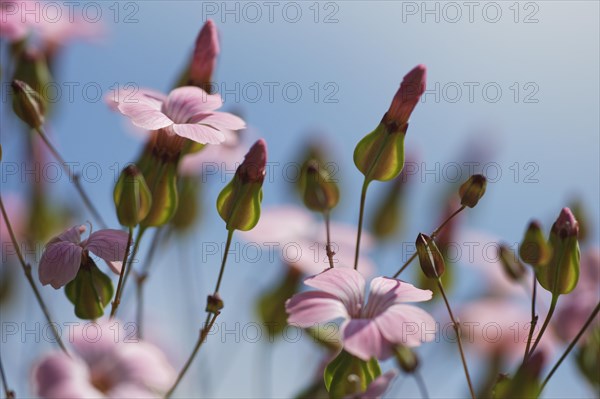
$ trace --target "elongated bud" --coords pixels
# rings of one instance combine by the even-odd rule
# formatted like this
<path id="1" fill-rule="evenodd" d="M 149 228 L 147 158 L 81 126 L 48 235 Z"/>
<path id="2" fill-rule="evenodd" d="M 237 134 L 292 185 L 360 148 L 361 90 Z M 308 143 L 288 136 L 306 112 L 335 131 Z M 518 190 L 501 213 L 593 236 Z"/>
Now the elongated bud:
<path id="1" fill-rule="evenodd" d="M 148 186 L 150 188 L 152 201 L 150 210 L 145 218 L 141 221 L 140 225 L 146 227 L 154 227 L 161 226 L 169 222 L 176 213 L 179 202 L 177 187 L 177 163 L 170 161 L 161 164 L 161 161 L 153 160 L 156 162 L 149 162 L 146 169 L 142 169 Z"/>
<path id="2" fill-rule="evenodd" d="M 329 173 L 318 165 L 318 161 L 310 160 L 305 167 L 306 179 L 303 198 L 305 206 L 311 210 L 319 212 L 326 212 L 334 208 L 339 201 L 339 190 L 337 185 L 330 177 Z"/>
<path id="3" fill-rule="evenodd" d="M 218 39 L 218 34 L 216 26 L 212 20 L 207 20 L 201 30 L 196 40 L 195 48 L 189 73 L 189 84 L 205 89 L 210 86 L 218 55 L 220 51 Z"/>
<path id="4" fill-rule="evenodd" d="M 124 226 L 133 227 L 140 223 L 148 214 L 151 208 L 152 200 L 151 193 L 142 174 L 136 165 L 133 164 L 126 167 L 122 172 L 115 186 L 113 197 L 119 222 Z"/>
<path id="5" fill-rule="evenodd" d="M 552 253 L 552 249 L 548 244 L 545 238 L 540 225 L 538 221 L 532 221 L 526 231 L 519 250 L 519 255 L 524 262 L 533 266 L 541 266 L 546 264 L 550 260 Z"/>
<path id="6" fill-rule="evenodd" d="M 24 82 L 19 80 L 14 80 L 11 85 L 13 92 L 13 109 L 15 113 L 19 118 L 33 129 L 38 129 L 44 124 L 45 118 L 45 109 L 44 102 L 40 95 Z"/>
<path id="7" fill-rule="evenodd" d="M 389 109 L 378 126 L 358 143 L 354 152 L 354 163 L 365 177 L 366 183 L 373 180 L 388 181 L 396 177 L 402 171 L 404 164 L 404 140 L 408 126 L 408 119 L 425 88 L 425 67 L 420 65 L 406 75 Z"/>
<path id="8" fill-rule="evenodd" d="M 498 251 L 500 262 L 507 276 L 514 281 L 518 281 L 525 275 L 526 271 L 525 267 L 518 258 L 514 251 L 512 251 L 506 244 L 500 244 Z"/>
<path id="9" fill-rule="evenodd" d="M 221 191 L 217 200 L 217 209 L 221 217 L 226 223 L 227 230 L 239 230 L 246 231 L 251 229 L 257 224 L 260 217 L 260 204 L 262 200 L 262 185 L 265 177 L 266 171 L 267 150 L 265 141 L 261 139 L 254 144 L 246 155 L 244 160 L 237 169 L 232 181 Z"/>
<path id="10" fill-rule="evenodd" d="M 436 279 L 442 276 L 445 270 L 445 261 L 433 239 L 425 234 L 420 233 L 416 240 L 416 248 L 422 271 L 429 278 Z"/>
<path id="11" fill-rule="evenodd" d="M 579 276 L 580 253 L 578 242 L 578 223 L 569 208 L 563 208 L 558 218 L 551 228 L 549 243 L 552 249 L 552 254 L 551 258 L 547 264 L 536 268 L 536 276 L 541 286 L 555 295 L 566 294 L 572 291 L 576 286 Z"/>
<path id="12" fill-rule="evenodd" d="M 471 176 L 467 181 L 460 186 L 459 190 L 459 194 L 461 198 L 461 205 L 466 206 L 472 208 L 476 206 L 479 201 L 484 195 L 486 190 L 487 180 L 483 175 L 477 174 Z"/>
<path id="13" fill-rule="evenodd" d="M 194 176 L 180 176 L 178 184 L 178 192 L 179 202 L 177 210 L 170 223 L 174 230 L 180 232 L 184 232 L 190 229 L 198 220 L 201 213 L 200 196 L 199 194 L 201 186 L 199 177 Z"/>
<path id="14" fill-rule="evenodd" d="M 409 374 L 414 372 L 417 368 L 419 364 L 419 359 L 415 352 L 410 348 L 403 345 L 399 345 L 394 348 L 394 352 L 395 358 L 399 366 L 404 372 Z"/>

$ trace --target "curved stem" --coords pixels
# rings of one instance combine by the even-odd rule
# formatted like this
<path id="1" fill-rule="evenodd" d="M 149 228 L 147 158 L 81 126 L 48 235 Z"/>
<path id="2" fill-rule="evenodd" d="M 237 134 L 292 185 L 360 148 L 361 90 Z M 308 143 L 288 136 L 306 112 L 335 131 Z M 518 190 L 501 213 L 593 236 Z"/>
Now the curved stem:
<path id="1" fill-rule="evenodd" d="M 17 241 L 1 197 L 0 198 L 0 209 L 12 242 L 27 280 L 33 291 L 37 301 L 45 317 L 47 322 L 51 327 L 54 336 L 58 345 L 64 353 L 70 356 L 64 344 L 56 327 L 56 323 L 53 322 L 48 309 L 37 287 L 33 278 L 31 265 L 26 262 L 19 245 Z"/>
<path id="2" fill-rule="evenodd" d="M 367 190 L 369 182 L 365 177 L 361 191 L 360 205 L 358 226 L 358 230 L 356 243 L 355 250 L 354 269 L 357 270 L 358 266 L 358 261 L 360 250 L 360 245 L 362 230 L 364 214 L 364 210 Z"/>
<path id="3" fill-rule="evenodd" d="M 326 252 L 328 259 L 330 267 L 331 268 L 335 267 L 334 266 L 334 262 L 333 257 L 335 254 L 331 247 L 330 228 L 330 216 L 328 211 L 327 211 L 323 213 L 326 229 Z"/>
<path id="4" fill-rule="evenodd" d="M 234 231 L 235 230 L 229 230 L 228 232 L 226 244 L 224 252 L 220 270 L 218 278 L 214 292 L 213 296 L 214 295 L 218 294 L 224 273 L 225 268 L 229 250 L 231 244 Z"/>
<path id="5" fill-rule="evenodd" d="M 436 238 L 436 237 L 445 226 L 456 216 L 467 207 L 463 205 L 455 211 L 434 230 L 430 235 L 432 240 Z M 415 252 L 400 268 L 393 276 L 393 278 L 397 278 L 412 262 L 417 256 L 417 252 Z"/>
<path id="6" fill-rule="evenodd" d="M 3 364 L 0 356 L 0 374 L 2 383 L 4 388 L 5 396 L 8 399 L 14 398 L 16 397 L 14 391 L 11 390 L 8 385 L 6 376 L 4 370 Z"/>
<path id="7" fill-rule="evenodd" d="M 143 235 L 146 231 L 146 227 L 139 227 L 139 228 L 133 243 L 134 246 L 126 268 L 123 282 L 122 291 L 123 291 L 130 275 L 133 267 L 132 265 L 136 258 Z"/>
<path id="8" fill-rule="evenodd" d="M 132 268 L 132 264 L 135 259 L 136 258 L 142 236 L 146 228 L 139 227 L 136 237 L 133 243 L 133 249 L 130 257 L 129 254 L 129 245 L 125 255 L 126 256 L 123 262 L 120 276 L 119 281 L 120 285 L 118 285 L 113 304 L 110 317 L 113 318 L 116 316 L 117 309 L 121 301 L 122 296 L 126 285 L 127 280 Z M 132 231 L 130 228 L 130 238 Z M 129 255 L 129 259 L 127 262 L 127 257 Z"/>
<path id="9" fill-rule="evenodd" d="M 111 320 L 115 315 L 118 307 L 120 303 L 122 288 L 123 279 L 125 272 L 125 266 L 127 265 L 127 261 L 129 253 L 129 249 L 132 243 L 133 232 L 133 228 L 129 226 L 128 233 L 128 237 L 127 244 L 123 261 L 122 260 L 121 270 L 119 278 L 115 295 L 115 300 L 113 301 L 110 316 Z"/>
<path id="10" fill-rule="evenodd" d="M 459 324 L 456 320 L 453 313 L 446 295 L 441 279 L 438 278 L 437 283 L 440 291 L 442 295 L 447 309 L 450 317 L 452 321 L 453 325 L 457 338 L 457 342 L 465 375 L 469 388 L 472 399 L 476 399 L 467 364 L 463 349 L 460 331 Z"/>
<path id="11" fill-rule="evenodd" d="M 533 287 L 532 292 L 531 315 L 531 319 L 530 328 L 524 355 L 523 362 L 525 362 L 529 353 L 531 343 L 536 325 L 537 325 L 538 317 L 536 314 L 536 307 L 537 285 L 537 279 L 535 273 L 533 273 Z"/>
<path id="12" fill-rule="evenodd" d="M 552 316 L 555 310 L 559 296 L 560 295 L 553 295 L 552 298 L 549 310 L 543 323 L 539 333 L 536 338 L 533 345 L 527 355 L 526 360 L 528 360 L 534 352 L 540 342 L 542 337 L 548 326 Z"/>
<path id="13" fill-rule="evenodd" d="M 548 375 L 544 380 L 542 384 L 540 389 L 540 393 L 561 364 L 571 351 L 579 340 L 585 331 L 589 326 L 600 311 L 600 301 L 594 309 L 578 333 L 569 345 L 563 354 L 551 370 Z"/>
<path id="14" fill-rule="evenodd" d="M 42 126 L 36 129 L 37 132 L 53 155 L 58 161 L 65 172 L 73 183 L 84 204 L 96 221 L 100 224 L 102 228 L 106 228 L 107 226 L 100 214 L 95 207 L 81 185 L 78 174 L 73 173 L 65 161 L 57 150 L 49 140 Z"/>

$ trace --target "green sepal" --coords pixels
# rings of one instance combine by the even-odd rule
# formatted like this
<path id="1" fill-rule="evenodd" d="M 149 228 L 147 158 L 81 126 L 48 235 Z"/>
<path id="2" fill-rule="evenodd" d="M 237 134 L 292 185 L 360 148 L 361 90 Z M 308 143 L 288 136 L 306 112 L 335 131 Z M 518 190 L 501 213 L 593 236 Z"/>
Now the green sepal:
<path id="1" fill-rule="evenodd" d="M 104 315 L 104 309 L 110 302 L 113 295 L 113 287 L 112 280 L 98 268 L 92 259 L 88 257 L 84 264 L 82 264 L 75 278 L 65 286 L 65 293 L 67 297 L 75 306 L 75 315 L 81 319 L 90 320 L 95 320 Z"/>
<path id="2" fill-rule="evenodd" d="M 580 252 L 577 237 L 572 235 L 561 239 L 556 232 L 551 232 L 549 243 L 552 249 L 552 255 L 547 265 L 539 266 L 535 268 L 537 280 L 543 288 L 555 295 L 567 294 L 571 292 L 577 284 L 579 276 Z"/>
<path id="3" fill-rule="evenodd" d="M 225 222 L 228 231 L 235 230 L 247 231 L 255 227 L 259 220 L 261 209 L 260 205 L 262 200 L 262 183 L 252 182 L 242 183 L 236 174 L 229 184 L 227 184 L 220 193 L 217 200 L 217 209 L 220 216 Z"/>
<path id="4" fill-rule="evenodd" d="M 152 194 L 152 206 L 147 216 L 140 224 L 142 227 L 161 226 L 169 222 L 176 212 L 178 205 L 177 174 L 177 162 L 158 162 L 150 164 L 144 174 L 148 186 Z"/>
<path id="5" fill-rule="evenodd" d="M 343 350 L 335 359 L 326 366 L 324 373 L 324 382 L 331 398 L 340 398 L 348 395 L 359 394 L 365 391 L 370 383 L 382 373 L 378 362 L 374 357 L 367 362 L 352 355 Z M 349 381 L 348 378 L 352 375 L 358 376 L 358 381 Z"/>
<path id="6" fill-rule="evenodd" d="M 380 123 L 375 130 L 364 137 L 357 145 L 354 151 L 354 162 L 359 171 L 365 176 L 365 181 L 369 182 L 373 180 L 383 181 L 387 181 L 391 180 L 400 174 L 404 166 L 404 145 L 405 131 L 400 131 L 390 132 L 384 124 Z"/>

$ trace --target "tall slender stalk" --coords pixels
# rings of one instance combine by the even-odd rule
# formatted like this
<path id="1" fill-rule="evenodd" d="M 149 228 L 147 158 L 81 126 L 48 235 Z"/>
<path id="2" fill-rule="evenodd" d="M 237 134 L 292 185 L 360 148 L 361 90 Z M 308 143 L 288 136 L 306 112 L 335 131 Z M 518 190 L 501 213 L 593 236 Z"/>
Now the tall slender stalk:
<path id="1" fill-rule="evenodd" d="M 354 269 L 357 270 L 358 266 L 358 261 L 360 250 L 360 244 L 361 240 L 362 230 L 364 215 L 364 210 L 366 199 L 366 195 L 368 187 L 369 181 L 365 178 L 361 191 L 360 205 L 359 216 L 357 237 L 355 249 Z"/>
<path id="2" fill-rule="evenodd" d="M 537 325 L 538 317 L 536 314 L 536 308 L 537 286 L 537 279 L 535 273 L 533 273 L 533 285 L 532 294 L 531 313 L 531 317 L 530 328 L 524 355 L 523 362 L 525 362 L 529 353 L 531 343 L 536 325 Z"/>
<path id="3" fill-rule="evenodd" d="M 69 180 L 72 181 L 84 204 L 96 221 L 100 224 L 102 228 L 106 228 L 107 226 L 100 214 L 97 210 L 84 190 L 81 184 L 79 175 L 71 171 L 64 159 L 50 141 L 47 136 L 43 127 L 35 129 L 53 155 L 61 165 L 62 168 L 69 177 Z"/>
<path id="4" fill-rule="evenodd" d="M 533 345 L 527 355 L 525 361 L 529 359 L 539 344 L 543 335 L 547 328 L 554 312 L 558 301 L 559 295 L 553 295 L 552 298 L 549 310 L 543 323 L 539 333 L 536 338 Z"/>
<path id="5" fill-rule="evenodd" d="M 330 228 L 330 215 L 328 211 L 327 211 L 323 213 L 325 225 L 326 227 L 326 253 L 329 262 L 330 268 L 334 268 L 334 262 L 333 257 L 335 254 L 331 247 Z"/>
<path id="6" fill-rule="evenodd" d="M 123 281 L 129 253 L 129 249 L 132 243 L 133 233 L 133 228 L 129 226 L 128 233 L 128 238 L 123 261 L 122 262 L 119 278 L 115 295 L 115 300 L 113 301 L 110 316 L 111 320 L 115 315 L 117 310 L 120 303 L 122 290 Z"/>
<path id="7" fill-rule="evenodd" d="M 459 350 L 464 371 L 472 399 L 476 399 L 476 397 L 471 380 L 463 348 L 459 324 L 456 320 L 453 313 L 442 284 L 441 279 L 438 278 L 437 283 L 440 291 L 442 295 L 447 309 L 450 317 L 452 321 L 454 330 L 455 330 Z"/>
<path id="8" fill-rule="evenodd" d="M 59 346 L 64 353 L 68 355 L 69 354 L 64 344 L 56 327 L 56 323 L 53 322 L 48 309 L 37 287 L 33 278 L 31 265 L 26 262 L 13 230 L 1 197 L 0 198 L 0 209 L 5 221 L 6 226 L 9 233 L 10 237 L 27 280 L 33 291 L 37 301 L 45 317 L 47 322 L 51 327 L 54 336 Z"/>

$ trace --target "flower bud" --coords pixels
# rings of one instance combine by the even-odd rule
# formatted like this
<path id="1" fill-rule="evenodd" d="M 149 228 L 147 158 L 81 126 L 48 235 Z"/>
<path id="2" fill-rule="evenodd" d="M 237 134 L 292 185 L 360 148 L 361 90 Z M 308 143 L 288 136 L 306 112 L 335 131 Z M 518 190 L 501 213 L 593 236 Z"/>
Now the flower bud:
<path id="1" fill-rule="evenodd" d="M 124 226 L 133 227 L 140 223 L 148 214 L 151 208 L 152 200 L 150 191 L 142 174 L 136 165 L 132 164 L 123 169 L 120 177 L 115 186 L 113 197 L 119 222 Z"/>
<path id="2" fill-rule="evenodd" d="M 208 92 L 210 91 L 205 89 L 209 87 L 216 64 L 217 57 L 220 51 L 218 39 L 217 28 L 212 20 L 207 20 L 201 30 L 196 40 L 192 61 L 189 72 L 189 80 L 188 84 L 200 87 Z"/>
<path id="3" fill-rule="evenodd" d="M 337 185 L 330 177 L 329 173 L 323 168 L 321 168 L 316 160 L 311 160 L 306 163 L 305 169 L 306 179 L 303 198 L 304 204 L 308 209 L 319 212 L 326 212 L 334 208 L 339 201 L 339 190 Z"/>
<path id="4" fill-rule="evenodd" d="M 550 260 L 552 252 L 552 248 L 548 245 L 541 228 L 540 224 L 536 221 L 532 221 L 529 226 L 521 243 L 519 254 L 521 258 L 524 262 L 533 266 L 538 266 L 545 265 Z"/>
<path id="5" fill-rule="evenodd" d="M 75 315 L 81 319 L 90 320 L 96 320 L 104 314 L 104 308 L 109 304 L 113 294 L 113 289 L 112 280 L 98 268 L 92 259 L 88 255 L 83 258 L 81 266 L 75 278 L 65 285 L 65 293 L 67 297 L 75 306 Z"/>
<path id="6" fill-rule="evenodd" d="M 589 216 L 581 200 L 575 200 L 570 207 L 579 225 L 579 229 L 578 238 L 581 243 L 585 242 L 590 236 L 591 231 L 590 229 L 591 225 L 590 221 Z"/>
<path id="7" fill-rule="evenodd" d="M 512 251 L 506 244 L 502 244 L 499 246 L 498 253 L 500 262 L 506 274 L 511 280 L 516 281 L 520 280 L 524 276 L 526 272 L 525 266 L 521 262 L 518 258 L 514 251 Z"/>
<path id="8" fill-rule="evenodd" d="M 147 165 L 147 169 L 142 169 L 148 186 L 150 188 L 152 200 L 150 210 L 145 218 L 141 221 L 140 225 L 144 227 L 154 227 L 161 226 L 169 222 L 174 215 L 177 209 L 179 201 L 177 187 L 177 163 L 170 161 L 163 163 L 155 159 Z"/>
<path id="9" fill-rule="evenodd" d="M 19 80 L 14 80 L 11 85 L 14 92 L 13 95 L 13 109 L 15 113 L 19 118 L 33 129 L 39 129 L 44 123 L 45 107 L 44 102 L 40 95 L 24 82 Z"/>
<path id="10" fill-rule="evenodd" d="M 478 174 L 476 175 L 472 175 L 466 182 L 461 185 L 459 189 L 459 193 L 461 200 L 461 205 L 466 206 L 472 208 L 476 206 L 479 201 L 484 195 L 486 190 L 487 180 L 483 175 Z"/>
<path id="11" fill-rule="evenodd" d="M 547 264 L 536 267 L 536 276 L 541 286 L 555 295 L 566 294 L 572 291 L 576 286 L 579 276 L 579 272 L 580 254 L 578 242 L 578 223 L 569 208 L 563 208 L 558 218 L 551 228 L 549 243 L 552 249 L 552 255 Z"/>
<path id="12" fill-rule="evenodd" d="M 419 364 L 419 360 L 415 352 L 410 348 L 403 345 L 399 345 L 394 348 L 394 354 L 397 362 L 400 368 L 405 372 L 410 374 L 416 370 Z"/>
<path id="13" fill-rule="evenodd" d="M 384 118 L 387 123 L 392 123 L 401 130 L 405 131 L 404 126 L 408 124 L 409 117 L 418 103 L 422 94 L 425 92 L 426 84 L 426 67 L 423 65 L 418 65 L 409 72 L 404 78 L 399 89 L 394 97 L 386 116 Z"/>
<path id="14" fill-rule="evenodd" d="M 199 193 L 201 186 L 199 177 L 193 176 L 180 176 L 178 187 L 178 191 L 179 203 L 175 214 L 170 222 L 176 232 L 184 232 L 194 225 L 197 221 L 201 212 L 200 199 Z"/>
<path id="15" fill-rule="evenodd" d="M 433 239 L 425 234 L 420 233 L 416 240 L 416 248 L 422 271 L 429 279 L 436 279 L 442 276 L 445 270 L 445 261 Z"/>
<path id="16" fill-rule="evenodd" d="M 218 293 L 217 293 L 213 295 L 208 295 L 207 300 L 207 304 L 205 310 L 206 312 L 216 314 L 220 313 L 220 310 L 223 309 L 224 305 L 223 301 Z"/>
<path id="17" fill-rule="evenodd" d="M 540 375 L 545 362 L 545 353 L 542 351 L 536 351 L 527 362 L 523 363 L 512 378 L 502 376 L 493 388 L 493 398 L 498 399 L 529 398 L 538 398 L 540 386 Z"/>
<path id="18" fill-rule="evenodd" d="M 257 224 L 260 217 L 260 204 L 262 200 L 262 186 L 266 171 L 266 163 L 267 155 L 266 144 L 264 140 L 260 139 L 254 144 L 246 155 L 244 160 L 237 169 L 232 181 L 222 190 L 217 199 L 217 209 L 221 217 L 226 223 L 226 227 L 228 231 L 237 230 L 245 231 L 250 230 Z"/>

